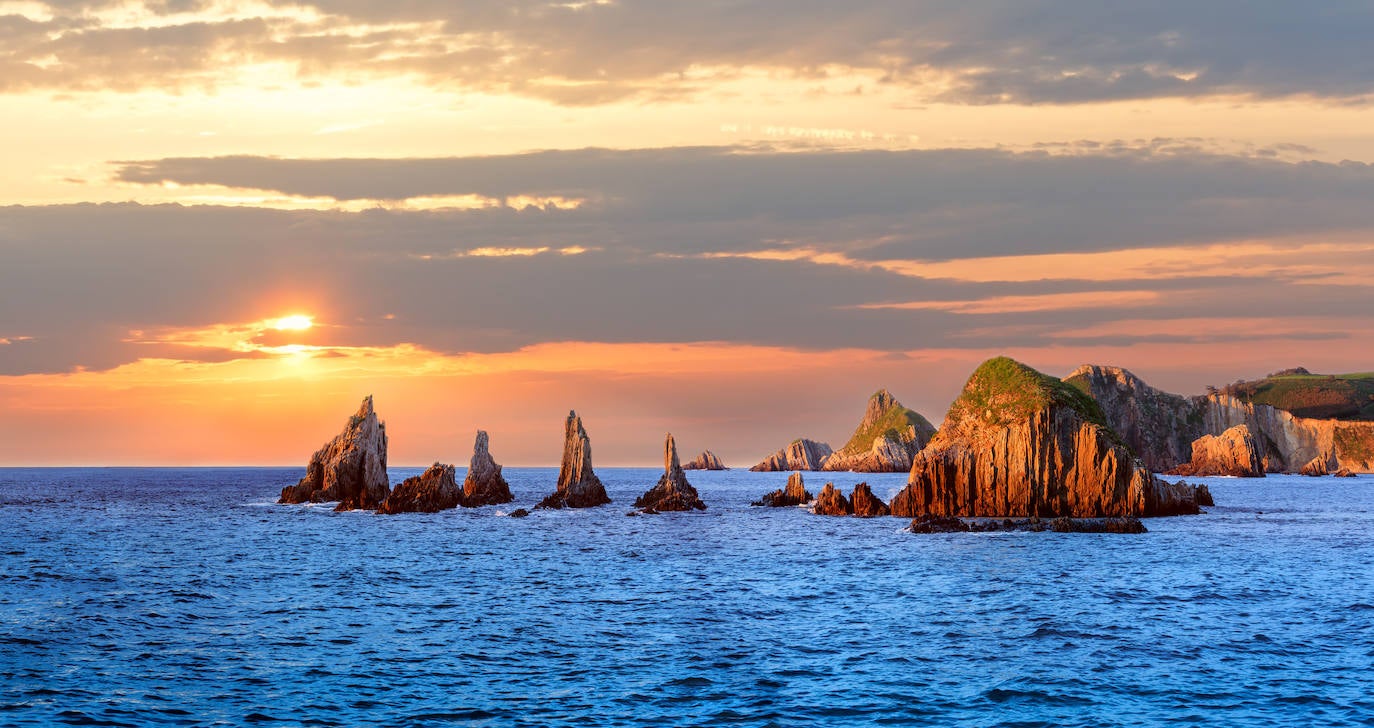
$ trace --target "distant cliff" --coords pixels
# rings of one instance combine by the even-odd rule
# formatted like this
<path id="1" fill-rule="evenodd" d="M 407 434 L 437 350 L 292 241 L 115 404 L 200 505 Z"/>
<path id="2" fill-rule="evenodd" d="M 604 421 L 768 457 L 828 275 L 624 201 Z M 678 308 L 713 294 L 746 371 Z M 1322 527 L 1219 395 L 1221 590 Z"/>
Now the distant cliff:
<path id="1" fill-rule="evenodd" d="M 886 389 L 881 389 L 870 397 L 863 417 L 847 444 L 829 456 L 822 465 L 822 469 L 828 471 L 881 472 L 905 472 L 910 469 L 913 456 L 922 449 L 935 433 L 935 428 L 924 416 L 905 407 Z"/>
<path id="2" fill-rule="evenodd" d="M 813 441 L 808 439 L 797 439 L 784 448 L 772 454 L 749 470 L 756 472 L 815 471 L 820 470 L 833 452 L 832 448 L 826 443 Z"/>

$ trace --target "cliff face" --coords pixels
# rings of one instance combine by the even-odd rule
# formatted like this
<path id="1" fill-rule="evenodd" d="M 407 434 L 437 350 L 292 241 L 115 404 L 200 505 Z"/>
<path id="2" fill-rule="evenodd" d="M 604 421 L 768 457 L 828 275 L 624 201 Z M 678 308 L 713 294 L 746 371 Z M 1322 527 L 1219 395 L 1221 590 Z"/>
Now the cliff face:
<path id="1" fill-rule="evenodd" d="M 907 487 L 894 498 L 890 506 L 893 516 L 1090 517 L 1170 515 L 1199 512 L 1192 487 L 1168 485 L 1156 479 L 1107 425 L 1096 402 L 1075 388 L 1005 357 L 987 361 L 975 371 L 930 444 L 915 457 Z"/>
<path id="2" fill-rule="evenodd" d="M 635 501 L 635 507 L 655 511 L 685 511 L 706 509 L 697 492 L 688 482 L 683 469 L 680 464 L 674 438 L 668 433 L 665 442 L 665 471 L 655 486 Z"/>
<path id="3" fill-rule="evenodd" d="M 874 517 L 891 515 L 888 505 L 874 495 L 867 483 L 862 482 L 855 485 L 850 499 L 854 514 L 859 517 Z"/>
<path id="4" fill-rule="evenodd" d="M 749 469 L 755 472 L 819 471 L 833 452 L 828 444 L 805 439 L 792 441 L 788 446 L 769 456 L 758 464 Z"/>
<path id="5" fill-rule="evenodd" d="M 1189 461 L 1192 442 L 1204 434 L 1202 413 L 1197 401 L 1153 388 L 1129 371 L 1118 367 L 1083 365 L 1063 381 L 1082 390 L 1098 403 L 1108 424 L 1153 472 L 1167 471 Z"/>
<path id="6" fill-rule="evenodd" d="M 821 469 L 828 471 L 883 472 L 904 472 L 910 469 L 913 456 L 922 449 L 935 433 L 935 428 L 920 414 L 903 406 L 885 388 L 870 397 L 863 418 L 848 442 L 826 459 Z"/>
<path id="7" fill-rule="evenodd" d="M 462 490 L 462 504 L 468 507 L 502 504 L 514 500 L 508 484 L 502 475 L 502 467 L 495 462 L 489 451 L 489 438 L 487 432 L 478 430 L 476 435 L 473 452 Z"/>
<path id="8" fill-rule="evenodd" d="M 593 471 L 589 438 L 580 419 L 575 412 L 570 412 L 565 424 L 565 444 L 556 491 L 538 504 L 537 508 L 580 508 L 600 506 L 611 502 L 602 483 Z"/>
<path id="9" fill-rule="evenodd" d="M 352 416 L 342 432 L 313 455 L 308 463 L 306 475 L 294 486 L 288 486 L 282 490 L 279 503 L 297 503 L 339 501 L 337 510 L 370 509 L 380 506 L 390 492 L 387 470 L 387 437 L 384 424 L 377 418 L 370 395 L 363 400 L 358 412 Z"/>
<path id="10" fill-rule="evenodd" d="M 762 499 L 751 504 L 756 506 L 777 507 L 798 506 L 809 502 L 814 498 L 805 488 L 801 472 L 794 472 L 790 476 L 784 489 L 779 489 L 765 495 Z"/>
<path id="11" fill-rule="evenodd" d="M 682 465 L 683 470 L 729 470 L 716 455 L 709 450 L 705 450 L 694 459 Z"/>
<path id="12" fill-rule="evenodd" d="M 1169 472 L 1174 475 L 1204 476 L 1264 477 L 1265 463 L 1262 452 L 1247 425 L 1238 425 L 1228 429 L 1219 436 L 1204 435 L 1192 443 L 1192 455 L 1190 461 Z"/>
<path id="13" fill-rule="evenodd" d="M 392 491 L 378 509 L 378 514 L 423 513 L 432 513 L 457 507 L 460 503 L 462 492 L 456 483 L 454 466 L 441 464 L 436 462 L 421 475 L 407 478 Z"/>

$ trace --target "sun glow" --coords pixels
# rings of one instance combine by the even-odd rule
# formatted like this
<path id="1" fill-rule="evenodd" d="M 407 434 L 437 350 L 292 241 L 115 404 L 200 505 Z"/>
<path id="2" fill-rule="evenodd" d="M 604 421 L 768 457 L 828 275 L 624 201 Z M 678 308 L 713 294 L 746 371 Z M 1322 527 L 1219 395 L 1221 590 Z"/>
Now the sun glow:
<path id="1" fill-rule="evenodd" d="M 271 327 L 276 330 L 281 331 L 301 331 L 310 329 L 313 325 L 313 317 L 306 315 L 301 315 L 297 314 L 283 317 L 272 322 Z"/>

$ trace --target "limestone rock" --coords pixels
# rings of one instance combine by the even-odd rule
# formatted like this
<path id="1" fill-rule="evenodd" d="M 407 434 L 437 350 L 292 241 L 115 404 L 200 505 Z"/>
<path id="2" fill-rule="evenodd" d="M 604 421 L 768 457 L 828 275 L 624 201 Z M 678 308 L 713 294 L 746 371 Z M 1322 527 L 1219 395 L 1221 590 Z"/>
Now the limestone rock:
<path id="1" fill-rule="evenodd" d="M 458 507 L 463 492 L 457 485 L 454 466 L 436 462 L 421 475 L 407 478 L 393 490 L 377 510 L 378 514 L 431 513 Z"/>
<path id="2" fill-rule="evenodd" d="M 852 515 L 854 511 L 851 504 L 838 489 L 834 487 L 833 483 L 826 483 L 816 501 L 813 512 L 818 515 L 840 516 Z"/>
<path id="3" fill-rule="evenodd" d="M 278 502 L 286 504 L 297 503 L 338 501 L 337 510 L 369 509 L 378 507 L 388 496 L 390 488 L 387 472 L 387 437 L 384 425 L 375 414 L 371 395 L 363 400 L 358 411 L 352 416 L 342 432 L 313 455 L 308 463 L 306 475 L 295 485 L 284 488 Z"/>
<path id="4" fill-rule="evenodd" d="M 729 470 L 716 455 L 709 450 L 705 450 L 694 459 L 682 465 L 683 470 Z"/>
<path id="5" fill-rule="evenodd" d="M 680 464 L 674 438 L 669 433 L 665 440 L 665 471 L 655 486 L 635 501 L 635 507 L 650 512 L 705 510 L 706 506 L 701 500 L 696 490 L 688 483 L 683 469 Z"/>
<path id="6" fill-rule="evenodd" d="M 1324 476 L 1329 472 L 1326 458 L 1318 456 L 1309 461 L 1301 468 L 1300 473 L 1302 475 L 1311 477 Z"/>
<path id="7" fill-rule="evenodd" d="M 777 490 L 763 496 L 761 500 L 750 504 L 755 506 L 780 507 L 798 506 L 810 502 L 814 497 L 805 489 L 801 472 L 795 472 L 790 475 L 785 488 Z"/>
<path id="8" fill-rule="evenodd" d="M 788 446 L 769 456 L 758 464 L 749 469 L 754 472 L 810 471 L 819 471 L 834 452 L 828 444 L 805 439 L 799 439 L 792 442 Z"/>
<path id="9" fill-rule="evenodd" d="M 1173 475 L 1201 476 L 1264 477 L 1265 465 L 1261 450 L 1247 425 L 1241 424 L 1228 429 L 1219 436 L 1204 435 L 1192 443 L 1191 461 L 1169 471 Z"/>
<path id="10" fill-rule="evenodd" d="M 925 515 L 967 517 L 1074 517 L 1078 518 L 1173 515 L 1198 512 L 1195 489 L 1185 484 L 1169 484 L 1155 478 L 1106 424 L 1099 405 L 1082 391 L 1010 359 L 1001 357 L 984 362 L 973 374 L 936 435 L 914 461 L 907 485 L 890 504 L 892 515 L 911 517 Z"/>
<path id="11" fill-rule="evenodd" d="M 850 499 L 854 515 L 861 517 L 874 517 L 890 515 L 890 510 L 888 505 L 874 495 L 866 482 L 862 482 L 855 485 Z"/>
<path id="12" fill-rule="evenodd" d="M 487 431 L 477 430 L 473 452 L 462 489 L 462 505 L 469 507 L 476 507 L 506 503 L 514 500 L 508 484 L 502 475 L 502 466 L 495 462 L 489 451 L 489 439 Z"/>
<path id="13" fill-rule="evenodd" d="M 1010 532 L 1107 533 L 1140 534 L 1148 531 L 1137 517 L 1080 518 L 1060 517 L 1047 521 L 1034 517 L 1016 520 L 1006 519 L 964 519 L 940 516 L 922 516 L 912 520 L 906 531 L 913 533 Z"/>
<path id="14" fill-rule="evenodd" d="M 1343 467 L 1331 474 L 1335 477 L 1350 478 L 1356 477 L 1356 474 L 1348 468 Z"/>
<path id="15" fill-rule="evenodd" d="M 1120 367 L 1084 365 L 1065 378 L 1065 382 L 1083 391 L 1095 400 L 1103 412 L 1106 423 L 1153 472 L 1165 472 L 1189 461 L 1193 441 L 1204 434 L 1199 403 L 1182 396 L 1161 391 L 1147 384 L 1133 373 Z"/>
<path id="16" fill-rule="evenodd" d="M 599 506 L 611 502 L 602 483 L 595 474 L 592 466 L 590 442 L 581 420 L 574 411 L 569 414 L 565 424 L 565 444 L 556 491 L 538 504 L 535 508 L 582 508 Z"/>
<path id="17" fill-rule="evenodd" d="M 849 441 L 825 460 L 822 469 L 828 471 L 883 472 L 909 472 L 913 456 L 923 448 L 935 432 L 935 428 L 920 414 L 903 406 L 884 388 L 870 397 L 864 416 Z"/>

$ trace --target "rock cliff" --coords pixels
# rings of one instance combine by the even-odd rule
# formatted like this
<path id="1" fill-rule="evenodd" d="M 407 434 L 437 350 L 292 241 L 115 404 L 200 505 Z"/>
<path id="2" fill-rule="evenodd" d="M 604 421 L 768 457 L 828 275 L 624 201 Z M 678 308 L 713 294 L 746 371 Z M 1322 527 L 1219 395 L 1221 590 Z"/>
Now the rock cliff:
<path id="1" fill-rule="evenodd" d="M 813 513 L 817 515 L 839 516 L 852 515 L 854 511 L 852 505 L 839 490 L 834 487 L 833 483 L 826 483 L 817 499 L 813 508 Z"/>
<path id="2" fill-rule="evenodd" d="M 874 517 L 890 515 L 889 506 L 873 494 L 867 483 L 862 482 L 855 485 L 850 500 L 855 517 Z"/>
<path id="3" fill-rule="evenodd" d="M 973 374 L 929 445 L 916 456 L 907 485 L 891 502 L 892 515 L 911 517 L 927 515 L 966 517 L 1072 517 L 1081 518 L 1171 515 L 1198 512 L 1195 490 L 1188 486 L 1171 486 L 1155 478 L 1106 424 L 1098 403 L 1078 389 L 1007 358 L 1001 357 L 984 362 Z"/>
<path id="4" fill-rule="evenodd" d="M 569 414 L 565 424 L 565 444 L 556 491 L 539 503 L 536 507 L 546 509 L 595 507 L 611 502 L 602 483 L 593 471 L 590 442 L 581 420 L 574 411 Z"/>
<path id="5" fill-rule="evenodd" d="M 457 507 L 460 503 L 462 491 L 457 485 L 454 466 L 442 464 L 436 462 L 421 475 L 407 478 L 392 491 L 378 509 L 378 514 L 423 513 L 432 513 Z"/>
<path id="6" fill-rule="evenodd" d="M 1107 423 L 1153 472 L 1165 472 L 1190 460 L 1192 442 L 1203 435 L 1203 419 L 1197 401 L 1155 389 L 1129 371 L 1118 367 L 1083 365 L 1063 381 L 1084 391 L 1098 403 Z"/>
<path id="7" fill-rule="evenodd" d="M 658 512 L 701 510 L 707 509 L 697 492 L 688 482 L 683 469 L 680 464 L 674 438 L 669 433 L 665 440 L 665 468 L 664 473 L 655 486 L 635 501 L 634 507 Z"/>
<path id="8" fill-rule="evenodd" d="M 282 489 L 279 504 L 338 501 L 337 510 L 370 509 L 378 507 L 388 496 L 390 489 L 387 473 L 387 437 L 384 424 L 375 415 L 372 396 L 368 395 L 342 432 L 312 455 L 305 476 L 295 485 Z"/>
<path id="9" fill-rule="evenodd" d="M 1262 477 L 1266 474 L 1263 454 L 1248 426 L 1242 424 L 1230 428 L 1218 436 L 1204 435 L 1192 443 L 1192 452 L 1190 461 L 1170 471 L 1171 475 L 1204 476 Z"/>
<path id="10" fill-rule="evenodd" d="M 935 429 L 928 420 L 918 413 L 905 407 L 886 389 L 881 389 L 869 398 L 864 416 L 848 442 L 825 460 L 821 469 L 829 471 L 880 472 L 909 472 L 914 454 L 922 449 L 935 433 Z"/>
<path id="11" fill-rule="evenodd" d="M 805 489 L 802 474 L 794 471 L 790 476 L 784 489 L 776 490 L 763 496 L 761 500 L 750 504 L 756 506 L 777 507 L 800 506 L 813 500 L 813 496 Z"/>
<path id="12" fill-rule="evenodd" d="M 826 461 L 834 452 L 828 444 L 805 439 L 797 439 L 784 448 L 769 456 L 758 464 L 749 469 L 754 472 L 810 471 L 819 471 Z"/>
<path id="13" fill-rule="evenodd" d="M 469 507 L 476 507 L 506 503 L 514 500 L 508 484 L 502 475 L 502 466 L 495 462 L 489 451 L 489 439 L 487 431 L 477 430 L 473 452 L 462 490 L 462 505 Z"/>
<path id="14" fill-rule="evenodd" d="M 682 465 L 684 470 L 729 470 L 716 455 L 709 450 L 705 450 L 694 459 Z"/>

